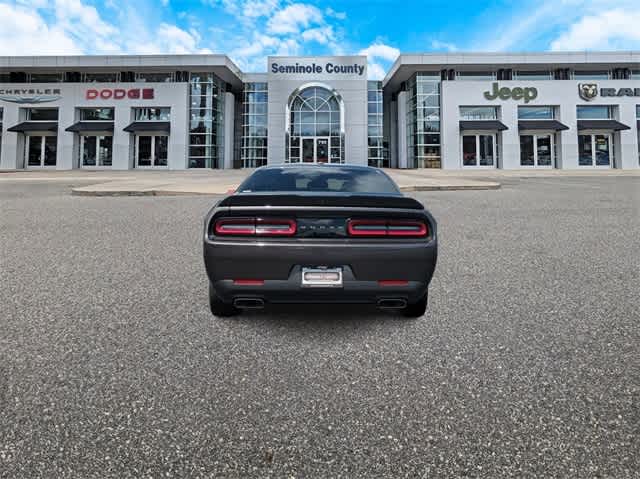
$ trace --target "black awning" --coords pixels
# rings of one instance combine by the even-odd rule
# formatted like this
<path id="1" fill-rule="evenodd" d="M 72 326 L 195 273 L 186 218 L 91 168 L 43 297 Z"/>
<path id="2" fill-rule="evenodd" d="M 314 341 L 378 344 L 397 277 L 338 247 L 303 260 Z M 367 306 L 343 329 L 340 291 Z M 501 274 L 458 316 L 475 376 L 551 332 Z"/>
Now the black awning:
<path id="1" fill-rule="evenodd" d="M 113 122 L 89 121 L 85 121 L 83 122 L 78 122 L 67 128 L 65 131 L 74 132 L 93 132 L 112 131 L 114 130 L 114 126 Z"/>
<path id="2" fill-rule="evenodd" d="M 611 130 L 615 131 L 624 130 L 629 130 L 630 127 L 622 123 L 615 120 L 609 119 L 603 119 L 601 120 L 578 120 L 577 122 L 578 130 L 588 130 L 592 129 L 597 130 Z"/>
<path id="3" fill-rule="evenodd" d="M 460 130 L 478 130 L 497 131 L 501 131 L 508 130 L 507 126 L 501 122 L 497 120 L 461 120 L 460 123 Z"/>
<path id="4" fill-rule="evenodd" d="M 552 130 L 556 131 L 567 130 L 570 128 L 557 120 L 519 120 L 518 125 L 520 130 Z"/>
<path id="5" fill-rule="evenodd" d="M 57 132 L 58 128 L 58 122 L 41 122 L 37 121 L 33 122 L 26 121 L 28 122 L 23 122 L 16 125 L 7 129 L 7 131 L 14 132 Z"/>
<path id="6" fill-rule="evenodd" d="M 142 121 L 140 122 L 134 122 L 124 128 L 124 131 L 131 132 L 163 132 L 170 133 L 170 122 L 156 121 Z"/>

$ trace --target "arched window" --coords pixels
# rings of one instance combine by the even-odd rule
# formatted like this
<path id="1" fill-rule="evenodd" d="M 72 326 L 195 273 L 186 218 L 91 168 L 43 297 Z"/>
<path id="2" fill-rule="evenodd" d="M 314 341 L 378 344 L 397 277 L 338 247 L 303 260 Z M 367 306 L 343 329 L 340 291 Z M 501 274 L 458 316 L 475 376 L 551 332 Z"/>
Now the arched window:
<path id="1" fill-rule="evenodd" d="M 320 162 L 343 163 L 343 134 L 341 108 L 341 99 L 336 93 L 322 86 L 309 86 L 293 93 L 288 104 L 289 110 L 289 162 Z"/>

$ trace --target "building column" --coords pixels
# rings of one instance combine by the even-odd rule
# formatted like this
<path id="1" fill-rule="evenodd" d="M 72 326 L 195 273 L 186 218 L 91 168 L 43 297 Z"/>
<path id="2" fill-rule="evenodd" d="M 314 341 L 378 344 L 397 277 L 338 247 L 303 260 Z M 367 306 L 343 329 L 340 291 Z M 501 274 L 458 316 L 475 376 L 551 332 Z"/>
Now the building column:
<path id="1" fill-rule="evenodd" d="M 222 168 L 227 169 L 233 169 L 234 147 L 234 137 L 235 115 L 235 96 L 230 92 L 225 92 L 224 115 L 224 130 L 223 128 L 224 140 L 223 161 Z"/>
<path id="2" fill-rule="evenodd" d="M 23 158 L 19 158 L 21 153 L 24 157 L 24 147 L 20 147 L 21 139 L 24 146 L 24 136 L 22 133 L 8 132 L 7 129 L 21 122 L 19 118 L 20 114 L 19 108 L 15 108 L 4 105 L 3 112 L 2 133 L 0 149 L 0 169 L 14 169 L 23 168 Z"/>
<path id="3" fill-rule="evenodd" d="M 619 121 L 624 124 L 632 128 L 629 130 L 621 130 L 618 135 L 613 135 L 614 138 L 620 137 L 620 144 L 615 146 L 615 168 L 628 169 L 636 169 L 640 168 L 638 142 L 638 130 L 637 126 L 638 120 L 636 117 L 636 105 L 629 103 L 619 104 Z"/>
<path id="4" fill-rule="evenodd" d="M 392 168 L 398 168 L 398 145 L 397 141 L 398 135 L 398 110 L 397 112 L 398 105 L 396 100 L 389 102 L 389 116 L 388 114 L 389 122 L 389 166 Z"/>
<path id="5" fill-rule="evenodd" d="M 559 110 L 559 116 L 558 120 L 570 128 L 559 132 L 556 137 L 559 140 L 557 150 L 558 157 L 557 162 L 557 167 L 561 169 L 574 169 L 578 168 L 578 140 L 577 117 L 576 104 L 563 105 Z"/>
<path id="6" fill-rule="evenodd" d="M 501 140 L 501 149 L 496 167 L 503 169 L 516 169 L 520 168 L 520 142 L 518 124 L 518 104 L 515 102 L 505 102 L 500 105 L 500 110 L 501 114 L 499 119 L 510 128 L 501 132 L 498 136 Z"/>
<path id="7" fill-rule="evenodd" d="M 407 125 L 406 102 L 407 92 L 403 91 L 398 94 L 397 103 L 397 123 L 398 127 L 397 132 L 397 138 L 398 152 L 397 157 L 398 161 L 397 166 L 399 168 L 408 168 L 407 147 Z"/>

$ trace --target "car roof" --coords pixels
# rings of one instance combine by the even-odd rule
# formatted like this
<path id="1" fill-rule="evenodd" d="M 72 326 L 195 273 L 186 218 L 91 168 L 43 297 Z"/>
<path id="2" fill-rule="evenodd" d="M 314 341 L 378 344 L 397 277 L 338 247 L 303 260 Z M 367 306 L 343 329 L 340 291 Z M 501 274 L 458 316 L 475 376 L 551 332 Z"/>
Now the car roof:
<path id="1" fill-rule="evenodd" d="M 282 163 L 278 164 L 266 165 L 257 169 L 277 169 L 300 168 L 321 169 L 334 168 L 338 168 L 355 171 L 360 170 L 377 170 L 379 169 L 370 166 L 349 164 L 329 163 Z"/>

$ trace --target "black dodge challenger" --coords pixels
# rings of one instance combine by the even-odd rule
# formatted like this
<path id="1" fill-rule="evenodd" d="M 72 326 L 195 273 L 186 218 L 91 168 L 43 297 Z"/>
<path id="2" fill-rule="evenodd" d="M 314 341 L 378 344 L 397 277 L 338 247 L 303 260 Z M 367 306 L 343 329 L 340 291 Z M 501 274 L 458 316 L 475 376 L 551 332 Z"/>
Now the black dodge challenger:
<path id="1" fill-rule="evenodd" d="M 419 317 L 425 313 L 429 286 L 437 261 L 437 235 L 435 218 L 417 201 L 404 196 L 393 181 L 381 170 L 369 167 L 323 164 L 315 165 L 300 164 L 261 167 L 249 176 L 236 191 L 218 202 L 206 216 L 204 234 L 204 260 L 210 284 L 209 293 L 211 312 L 217 316 L 231 316 L 243 309 L 258 309 L 269 303 L 370 303 L 382 309 L 397 310 L 409 317 Z"/>

